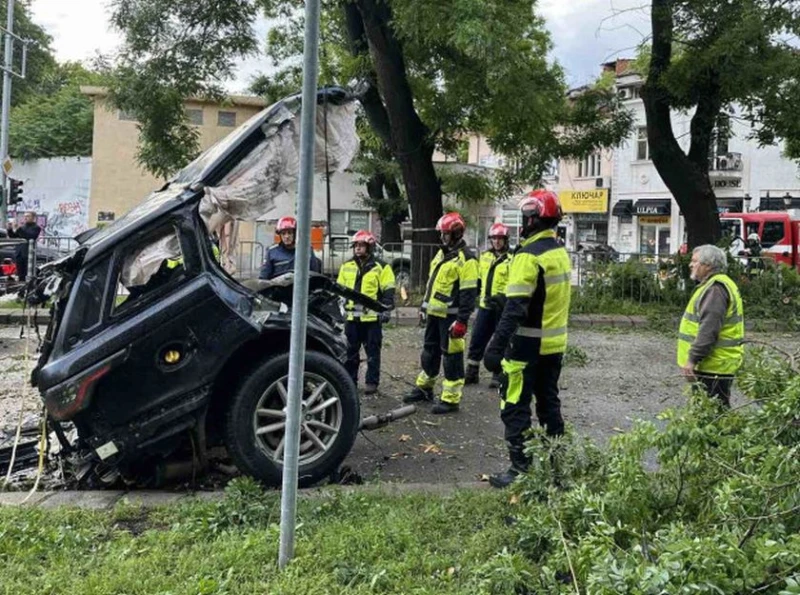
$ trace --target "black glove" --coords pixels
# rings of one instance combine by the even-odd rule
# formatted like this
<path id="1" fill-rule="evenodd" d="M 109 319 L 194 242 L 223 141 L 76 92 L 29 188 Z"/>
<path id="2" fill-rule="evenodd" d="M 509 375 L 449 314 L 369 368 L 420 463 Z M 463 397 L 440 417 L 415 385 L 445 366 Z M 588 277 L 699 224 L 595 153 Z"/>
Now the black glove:
<path id="1" fill-rule="evenodd" d="M 507 299 L 504 295 L 499 294 L 490 297 L 487 301 L 490 308 L 501 314 L 504 310 Z"/>
<path id="2" fill-rule="evenodd" d="M 379 322 L 382 324 L 386 324 L 390 322 L 391 320 L 391 312 L 389 311 L 385 311 L 387 312 L 383 312 L 379 313 Z"/>
<path id="3" fill-rule="evenodd" d="M 491 344 L 487 349 L 484 358 L 484 365 L 486 369 L 494 374 L 499 374 L 502 370 L 502 362 L 504 355 L 503 351 Z"/>

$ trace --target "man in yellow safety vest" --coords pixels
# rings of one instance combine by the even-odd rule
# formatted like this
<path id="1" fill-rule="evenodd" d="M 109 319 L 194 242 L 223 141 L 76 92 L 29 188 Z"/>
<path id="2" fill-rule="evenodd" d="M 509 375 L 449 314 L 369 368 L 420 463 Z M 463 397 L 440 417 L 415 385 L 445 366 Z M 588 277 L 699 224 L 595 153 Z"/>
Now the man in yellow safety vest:
<path id="1" fill-rule="evenodd" d="M 367 309 L 360 305 L 348 300 L 345 307 L 347 314 L 345 332 L 348 342 L 346 369 L 357 385 L 360 360 L 360 349 L 364 346 L 367 359 L 367 365 L 364 394 L 373 394 L 377 392 L 380 378 L 382 339 L 382 325 L 390 320 L 389 312 L 378 313 Z M 353 257 L 342 265 L 339 272 L 337 282 L 342 285 L 393 308 L 395 289 L 395 276 L 391 267 L 376 260 L 374 254 L 376 239 L 370 231 L 360 230 L 354 234 L 352 241 Z"/>
<path id="2" fill-rule="evenodd" d="M 563 215 L 556 193 L 545 190 L 534 190 L 520 202 L 522 221 L 520 232 L 522 240 L 512 259 L 506 291 L 506 304 L 494 335 L 484 357 L 485 368 L 494 373 L 501 373 L 501 413 L 511 465 L 508 471 L 490 476 L 490 485 L 500 488 L 508 486 L 521 473 L 527 470 L 530 462 L 524 451 L 524 436 L 532 422 L 531 401 L 535 397 L 537 418 L 549 437 L 561 435 L 564 430 L 558 387 L 563 355 L 567 345 L 567 330 L 571 289 L 571 269 L 569 255 L 558 241 L 556 228 Z"/>
<path id="3" fill-rule="evenodd" d="M 486 348 L 495 330 L 505 304 L 505 289 L 507 284 L 511 257 L 509 250 L 509 228 L 502 223 L 493 223 L 488 233 L 491 249 L 482 253 L 479 260 L 480 274 L 480 302 L 470 340 L 465 378 L 465 384 L 477 384 L 479 380 L 479 367 Z M 495 373 L 489 385 L 490 388 L 498 388 L 500 378 Z"/>
<path id="4" fill-rule="evenodd" d="M 702 384 L 709 396 L 717 398 L 723 407 L 730 407 L 730 396 L 734 375 L 741 365 L 743 357 L 744 323 L 743 303 L 736 283 L 723 272 L 727 266 L 727 258 L 724 250 L 712 245 L 703 245 L 694 249 L 690 265 L 691 278 L 700 283 L 689 301 L 680 324 L 677 351 L 677 362 L 688 381 Z"/>
<path id="5" fill-rule="evenodd" d="M 435 414 L 445 414 L 458 411 L 463 391 L 465 338 L 469 319 L 475 307 L 479 276 L 477 259 L 467 247 L 463 237 L 466 227 L 464 219 L 458 213 L 452 212 L 442 216 L 435 227 L 441 234 L 442 246 L 431 262 L 429 277 L 422 306 L 422 312 L 426 319 L 423 351 L 421 355 L 421 370 L 416 379 L 416 388 L 402 400 L 407 403 L 434 400 L 433 390 L 443 359 L 444 379 L 440 400 L 433 407 L 431 412 Z"/>

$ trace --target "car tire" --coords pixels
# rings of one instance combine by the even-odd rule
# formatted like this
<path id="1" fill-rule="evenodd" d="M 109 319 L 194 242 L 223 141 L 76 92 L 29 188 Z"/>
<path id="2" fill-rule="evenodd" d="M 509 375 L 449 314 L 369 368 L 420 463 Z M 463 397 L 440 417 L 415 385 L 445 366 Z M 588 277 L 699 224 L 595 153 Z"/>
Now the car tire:
<path id="1" fill-rule="evenodd" d="M 337 360 L 325 354 L 308 351 L 305 360 L 305 377 L 301 418 L 300 456 L 298 478 L 300 487 L 310 486 L 333 473 L 351 450 L 360 424 L 360 408 L 356 387 L 344 368 Z M 289 355 L 284 354 L 265 360 L 238 387 L 227 409 L 225 423 L 225 442 L 230 455 L 240 470 L 269 486 L 279 486 L 282 480 L 283 440 L 285 429 L 285 402 L 288 383 Z"/>

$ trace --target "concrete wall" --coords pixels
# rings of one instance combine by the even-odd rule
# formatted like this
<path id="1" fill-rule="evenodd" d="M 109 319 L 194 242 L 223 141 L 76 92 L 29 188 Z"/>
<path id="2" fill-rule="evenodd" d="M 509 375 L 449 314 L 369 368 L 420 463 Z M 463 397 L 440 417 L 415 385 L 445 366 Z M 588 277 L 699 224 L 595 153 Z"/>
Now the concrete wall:
<path id="1" fill-rule="evenodd" d="M 23 181 L 23 201 L 12 207 L 8 216 L 22 219 L 23 212 L 31 210 L 37 213 L 39 222 L 47 236 L 58 237 L 72 237 L 89 228 L 89 191 L 92 168 L 92 158 L 82 157 L 57 157 L 23 162 L 15 162 L 10 177 Z"/>

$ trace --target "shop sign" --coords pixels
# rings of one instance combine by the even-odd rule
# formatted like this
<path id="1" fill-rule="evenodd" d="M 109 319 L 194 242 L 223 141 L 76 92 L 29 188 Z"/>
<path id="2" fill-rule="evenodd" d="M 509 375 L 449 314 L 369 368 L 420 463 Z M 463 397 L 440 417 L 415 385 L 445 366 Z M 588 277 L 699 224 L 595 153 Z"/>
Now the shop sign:
<path id="1" fill-rule="evenodd" d="M 649 225 L 658 224 L 669 224 L 670 220 L 670 216 L 641 216 L 638 218 L 640 224 L 651 224 Z"/>
<path id="2" fill-rule="evenodd" d="M 559 192 L 559 197 L 564 213 L 607 213 L 608 209 L 608 189 L 591 189 L 589 190 L 569 190 Z"/>
<path id="3" fill-rule="evenodd" d="M 728 180 L 722 179 L 717 179 L 713 180 L 713 188 L 742 188 L 742 182 L 741 178 L 739 179 L 732 179 Z"/>

